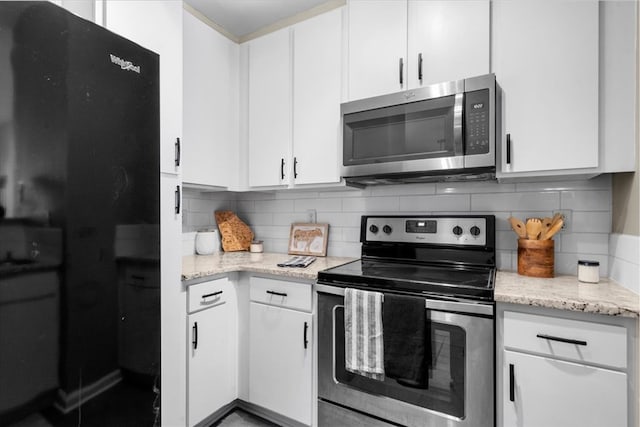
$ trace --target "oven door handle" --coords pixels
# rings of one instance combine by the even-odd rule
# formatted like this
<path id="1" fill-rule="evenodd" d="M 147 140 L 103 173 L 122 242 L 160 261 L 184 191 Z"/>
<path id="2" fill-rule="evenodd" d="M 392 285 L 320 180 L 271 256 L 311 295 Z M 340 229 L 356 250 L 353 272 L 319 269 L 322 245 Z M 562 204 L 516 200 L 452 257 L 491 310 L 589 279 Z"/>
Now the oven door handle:
<path id="1" fill-rule="evenodd" d="M 490 316 L 494 316 L 494 305 L 489 303 L 478 303 L 470 301 L 456 301 L 429 299 L 423 296 L 425 300 L 425 308 L 431 310 L 457 312 L 465 314 L 473 314 Z M 345 292 L 345 288 L 327 285 L 316 283 L 314 286 L 315 291 L 341 296 L 344 296 Z"/>

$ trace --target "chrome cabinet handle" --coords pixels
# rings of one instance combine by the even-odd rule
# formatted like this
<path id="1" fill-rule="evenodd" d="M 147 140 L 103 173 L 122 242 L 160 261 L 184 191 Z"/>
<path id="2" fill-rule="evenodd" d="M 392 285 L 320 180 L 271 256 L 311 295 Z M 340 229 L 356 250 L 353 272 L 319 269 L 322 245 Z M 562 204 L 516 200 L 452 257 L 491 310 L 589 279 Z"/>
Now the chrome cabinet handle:
<path id="1" fill-rule="evenodd" d="M 403 58 L 399 58 L 399 81 L 400 85 L 403 85 L 403 66 L 404 66 L 403 62 Z"/>
<path id="2" fill-rule="evenodd" d="M 422 53 L 419 53 L 418 56 L 418 78 L 421 83 L 423 79 L 423 60 Z"/>
<path id="3" fill-rule="evenodd" d="M 506 137 L 506 164 L 511 164 L 511 138 L 510 134 L 507 134 Z"/>
<path id="4" fill-rule="evenodd" d="M 587 342 L 582 340 L 578 340 L 570 339 L 559 337 L 542 334 L 537 334 L 536 337 L 547 340 L 561 342 L 571 344 L 579 345 L 583 346 L 587 346 Z"/>
<path id="5" fill-rule="evenodd" d="M 294 178 L 297 178 L 298 175 L 297 170 L 297 157 L 294 157 Z"/>
<path id="6" fill-rule="evenodd" d="M 284 180 L 285 176 L 284 170 L 285 162 L 284 158 L 281 158 L 281 179 Z"/>

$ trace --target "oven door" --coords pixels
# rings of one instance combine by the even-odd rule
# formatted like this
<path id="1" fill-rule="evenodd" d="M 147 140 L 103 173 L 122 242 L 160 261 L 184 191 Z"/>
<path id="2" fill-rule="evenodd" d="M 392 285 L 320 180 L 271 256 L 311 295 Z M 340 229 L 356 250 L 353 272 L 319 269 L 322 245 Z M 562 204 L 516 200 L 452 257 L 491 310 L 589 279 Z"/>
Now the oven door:
<path id="1" fill-rule="evenodd" d="M 459 169 L 464 168 L 463 128 L 463 81 L 426 87 L 422 89 L 394 94 L 342 104 L 343 128 L 343 166 L 342 175 L 348 177 L 395 173 L 404 173 Z"/>
<path id="2" fill-rule="evenodd" d="M 327 424 L 327 420 L 336 419 L 336 414 L 324 413 L 335 408 L 344 417 L 345 410 L 349 412 L 349 418 L 362 418 L 361 425 L 370 424 L 372 419 L 384 420 L 405 426 L 458 426 L 489 427 L 494 425 L 494 325 L 493 304 L 465 303 L 424 299 L 431 330 L 431 361 L 429 369 L 428 388 L 423 389 L 404 386 L 390 378 L 380 381 L 371 379 L 346 371 L 344 351 L 344 289 L 325 285 L 315 285 L 318 292 L 318 375 L 319 425 Z"/>

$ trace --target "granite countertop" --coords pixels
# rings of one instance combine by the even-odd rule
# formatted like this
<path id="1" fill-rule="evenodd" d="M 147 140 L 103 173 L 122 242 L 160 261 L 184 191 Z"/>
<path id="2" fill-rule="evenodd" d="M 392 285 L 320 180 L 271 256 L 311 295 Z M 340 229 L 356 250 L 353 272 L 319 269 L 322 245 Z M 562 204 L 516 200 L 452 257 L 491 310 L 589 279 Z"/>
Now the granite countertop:
<path id="1" fill-rule="evenodd" d="M 182 280 L 184 281 L 222 273 L 242 271 L 270 274 L 285 277 L 315 281 L 319 271 L 347 263 L 355 260 L 355 258 L 335 257 L 319 257 L 306 268 L 278 267 L 277 264 L 288 260 L 292 255 L 276 253 L 222 252 L 211 255 L 192 255 L 183 257 L 182 266 Z"/>
<path id="2" fill-rule="evenodd" d="M 495 301 L 583 312 L 607 315 L 630 317 L 640 317 L 640 296 L 609 279 L 601 279 L 599 283 L 595 284 L 579 282 L 576 276 L 561 276 L 549 279 L 528 277 L 520 275 L 515 272 L 498 271 L 496 279 L 495 294 Z"/>
<path id="3" fill-rule="evenodd" d="M 631 317 L 640 317 L 640 296 L 611 280 L 604 278 L 598 284 L 580 283 L 575 276 L 561 276 L 549 279 L 528 277 L 520 275 L 515 272 L 497 271 L 494 301 L 608 315 Z M 296 279 L 315 281 L 319 271 L 354 261 L 356 258 L 334 257 L 319 257 L 307 268 L 280 268 L 276 264 L 288 260 L 292 255 L 276 253 L 221 252 L 211 255 L 193 255 L 183 257 L 182 268 L 182 281 L 224 273 L 244 271 L 274 275 Z"/>

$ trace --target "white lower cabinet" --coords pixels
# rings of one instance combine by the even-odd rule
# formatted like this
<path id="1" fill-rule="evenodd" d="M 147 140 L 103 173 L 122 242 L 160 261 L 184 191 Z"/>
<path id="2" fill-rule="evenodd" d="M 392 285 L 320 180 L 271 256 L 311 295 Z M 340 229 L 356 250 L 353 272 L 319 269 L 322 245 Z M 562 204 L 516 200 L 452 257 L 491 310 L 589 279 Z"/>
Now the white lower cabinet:
<path id="1" fill-rule="evenodd" d="M 633 319 L 618 318 L 612 316 L 567 312 L 560 310 L 527 308 L 522 306 L 499 304 L 497 312 L 497 382 L 498 426 L 509 427 L 629 427 L 637 425 L 635 407 L 637 403 L 635 371 L 637 356 L 635 341 L 637 326 Z"/>
<path id="2" fill-rule="evenodd" d="M 311 425 L 312 413 L 312 374 L 313 336 L 312 314 L 283 307 L 288 299 L 296 296 L 290 291 L 275 288 L 263 290 L 265 294 L 271 290 L 273 304 L 252 301 L 250 305 L 249 370 L 249 397 L 250 403 L 257 405 L 306 425 Z M 305 284 L 295 284 L 301 291 L 310 292 L 312 286 Z M 255 299 L 255 282 L 251 281 L 251 300 Z M 277 285 L 278 281 L 272 280 L 273 284 Z"/>
<path id="3" fill-rule="evenodd" d="M 236 340 L 237 332 L 237 312 L 234 288 L 226 277 L 190 286 L 188 290 L 189 295 L 188 336 L 188 353 L 187 357 L 188 369 L 188 427 L 196 425 L 223 407 L 236 399 L 237 395 L 236 373 L 237 365 Z"/>
<path id="4" fill-rule="evenodd" d="M 506 392 L 504 412 L 504 426 L 541 427 L 590 427 L 627 427 L 627 377 L 626 373 L 596 367 L 510 351 L 505 351 L 505 362 L 503 368 L 503 388 Z"/>

